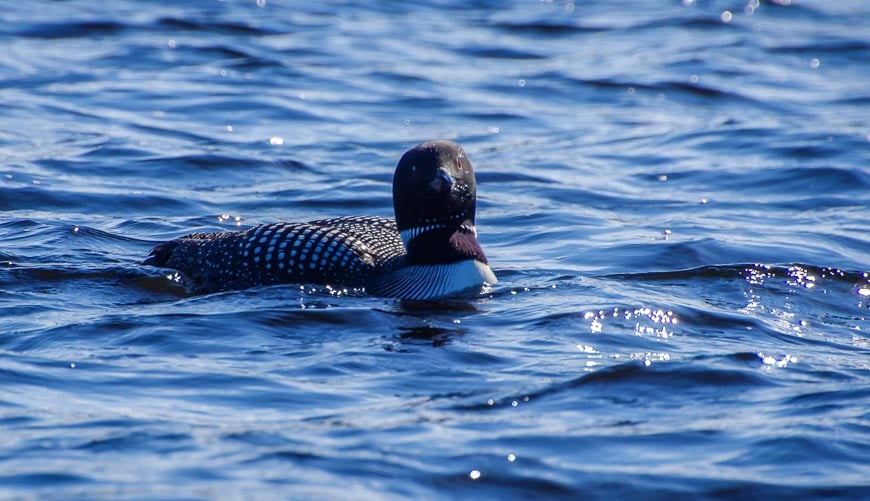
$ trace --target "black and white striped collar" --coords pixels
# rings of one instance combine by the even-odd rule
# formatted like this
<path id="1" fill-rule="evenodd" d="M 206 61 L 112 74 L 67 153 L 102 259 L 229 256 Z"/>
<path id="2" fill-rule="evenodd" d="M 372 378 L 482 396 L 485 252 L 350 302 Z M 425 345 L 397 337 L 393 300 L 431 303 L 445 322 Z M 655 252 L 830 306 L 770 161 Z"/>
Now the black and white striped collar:
<path id="1" fill-rule="evenodd" d="M 419 236 L 430 231 L 443 229 L 447 229 L 448 225 L 444 223 L 432 223 L 421 226 L 409 228 L 400 232 L 401 237 L 406 249 L 409 247 L 410 242 Z M 458 231 L 466 233 L 470 233 L 475 237 L 477 237 L 477 231 L 475 225 L 464 224 L 459 226 Z"/>

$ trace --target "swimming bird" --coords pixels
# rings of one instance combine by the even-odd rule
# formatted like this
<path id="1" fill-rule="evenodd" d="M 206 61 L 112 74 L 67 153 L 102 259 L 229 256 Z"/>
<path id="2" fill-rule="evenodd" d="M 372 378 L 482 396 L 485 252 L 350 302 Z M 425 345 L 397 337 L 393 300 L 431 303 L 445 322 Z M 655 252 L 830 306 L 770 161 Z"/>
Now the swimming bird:
<path id="1" fill-rule="evenodd" d="M 361 288 L 376 296 L 415 300 L 437 299 L 465 292 L 476 292 L 498 282 L 478 241 L 475 224 L 476 206 L 476 184 L 472 164 L 463 149 L 453 141 L 439 140 L 419 144 L 406 151 L 398 163 L 393 176 L 393 202 L 395 219 L 369 216 L 353 216 L 321 219 L 304 223 L 277 223 L 260 225 L 238 232 L 194 233 L 157 245 L 143 264 L 178 270 L 193 289 L 206 292 L 242 289 L 260 285 L 287 283 L 329 285 L 334 287 Z"/>

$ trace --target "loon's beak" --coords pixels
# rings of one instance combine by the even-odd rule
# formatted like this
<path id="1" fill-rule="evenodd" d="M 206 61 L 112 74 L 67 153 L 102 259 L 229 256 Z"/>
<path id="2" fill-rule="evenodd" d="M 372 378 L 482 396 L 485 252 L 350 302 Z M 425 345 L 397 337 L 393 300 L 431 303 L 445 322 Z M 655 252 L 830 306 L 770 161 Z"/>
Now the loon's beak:
<path id="1" fill-rule="evenodd" d="M 448 172 L 443 169 L 438 169 L 435 178 L 426 186 L 426 194 L 431 195 L 443 195 L 448 194 L 451 190 L 454 182 L 453 179 Z"/>

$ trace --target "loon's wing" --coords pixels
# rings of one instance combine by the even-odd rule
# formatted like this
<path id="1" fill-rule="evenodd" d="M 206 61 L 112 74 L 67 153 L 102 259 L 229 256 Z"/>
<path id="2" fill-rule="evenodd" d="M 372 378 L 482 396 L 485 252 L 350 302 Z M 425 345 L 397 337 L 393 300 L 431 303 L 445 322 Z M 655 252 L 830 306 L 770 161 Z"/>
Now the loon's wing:
<path id="1" fill-rule="evenodd" d="M 365 216 L 348 216 L 311 221 L 308 224 L 331 228 L 338 229 L 362 243 L 372 257 L 376 266 L 380 266 L 397 257 L 405 254 L 405 248 L 398 231 L 394 220 L 381 217 Z"/>
<path id="2" fill-rule="evenodd" d="M 368 277 L 396 255 L 404 254 L 404 248 L 394 222 L 384 218 L 362 217 L 348 217 L 319 220 L 305 223 L 278 223 L 258 226 L 242 232 L 197 233 L 155 246 L 145 264 L 176 269 L 186 276 L 195 288 L 202 290 L 228 290 L 275 283 L 310 283 L 354 287 L 363 287 Z"/>

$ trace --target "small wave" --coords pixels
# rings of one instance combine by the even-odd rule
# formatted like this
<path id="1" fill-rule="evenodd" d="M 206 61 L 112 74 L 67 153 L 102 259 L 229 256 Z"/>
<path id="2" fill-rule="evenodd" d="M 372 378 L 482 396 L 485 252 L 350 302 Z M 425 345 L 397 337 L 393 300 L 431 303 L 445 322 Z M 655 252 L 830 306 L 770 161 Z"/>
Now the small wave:
<path id="1" fill-rule="evenodd" d="M 811 275 L 827 279 L 849 283 L 859 283 L 866 280 L 863 272 L 843 270 L 798 263 L 778 265 L 764 265 L 757 263 L 747 263 L 743 264 L 715 265 L 703 266 L 681 270 L 628 273 L 606 275 L 602 278 L 617 278 L 623 280 L 661 281 L 677 279 L 701 279 L 710 278 L 733 279 L 737 277 L 743 278 L 748 273 L 762 272 L 769 277 L 788 278 L 795 277 L 795 269 L 800 269 Z"/>
<path id="2" fill-rule="evenodd" d="M 460 52 L 471 57 L 491 59 L 522 60 L 538 60 L 548 58 L 546 56 L 529 51 L 523 50 L 498 47 L 481 47 L 475 46 L 461 49 Z"/>
<path id="3" fill-rule="evenodd" d="M 190 18 L 184 19 L 172 17 L 163 17 L 156 21 L 155 25 L 173 32 L 202 32 L 223 34 L 230 35 L 247 35 L 251 36 L 280 34 L 281 32 L 271 28 L 267 25 L 254 25 L 246 23 L 228 21 L 211 17 L 199 19 L 195 18 Z"/>
<path id="4" fill-rule="evenodd" d="M 36 485 L 40 489 L 66 488 L 73 486 L 84 484 L 93 483 L 93 479 L 85 476 L 62 472 L 44 472 L 40 473 L 0 474 L 0 486 L 24 489 L 32 492 Z"/>
<path id="5" fill-rule="evenodd" d="M 112 21 L 72 21 L 74 22 L 30 24 L 25 28 L 18 30 L 14 34 L 18 36 L 33 38 L 55 40 L 73 38 L 90 38 L 111 36 L 116 35 L 125 30 L 131 28 L 129 24 Z"/>
<path id="6" fill-rule="evenodd" d="M 606 31 L 607 27 L 596 27 L 564 22 L 555 19 L 551 20 L 521 21 L 499 21 L 492 24 L 498 29 L 510 34 L 533 37 L 560 38 L 586 33 L 591 34 Z"/>

